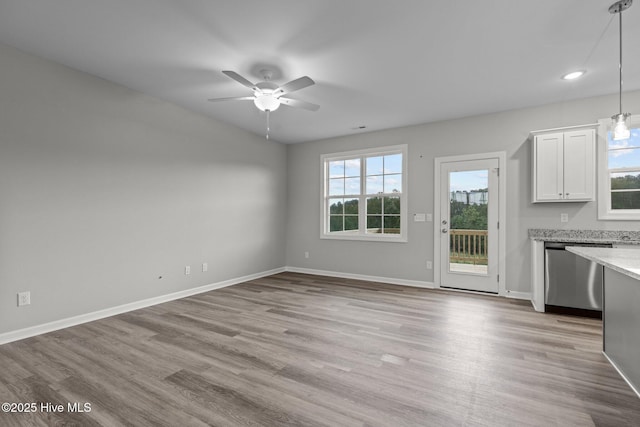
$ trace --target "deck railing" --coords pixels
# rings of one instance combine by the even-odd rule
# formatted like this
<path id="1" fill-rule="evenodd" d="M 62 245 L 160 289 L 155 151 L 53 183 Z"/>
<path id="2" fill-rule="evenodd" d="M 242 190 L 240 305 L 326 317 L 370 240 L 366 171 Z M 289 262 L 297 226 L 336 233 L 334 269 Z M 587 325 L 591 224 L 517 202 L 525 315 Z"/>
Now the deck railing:
<path id="1" fill-rule="evenodd" d="M 486 265 L 488 260 L 487 245 L 487 230 L 471 230 L 451 229 L 449 233 L 450 235 L 450 262 L 463 263 L 467 263 L 477 265 Z"/>

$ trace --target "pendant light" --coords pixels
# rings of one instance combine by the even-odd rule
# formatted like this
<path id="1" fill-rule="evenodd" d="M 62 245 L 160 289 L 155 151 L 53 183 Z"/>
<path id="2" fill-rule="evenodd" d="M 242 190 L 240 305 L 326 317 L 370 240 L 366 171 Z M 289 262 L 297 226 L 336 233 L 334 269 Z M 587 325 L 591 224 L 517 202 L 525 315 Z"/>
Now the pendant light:
<path id="1" fill-rule="evenodd" d="M 622 110 L 622 12 L 632 6 L 632 0 L 620 0 L 610 6 L 608 10 L 612 14 L 619 13 L 619 95 L 619 113 L 613 116 L 612 115 L 613 127 L 613 140 L 619 140 L 628 139 L 630 136 L 630 132 L 628 124 L 629 113 L 623 113 Z"/>

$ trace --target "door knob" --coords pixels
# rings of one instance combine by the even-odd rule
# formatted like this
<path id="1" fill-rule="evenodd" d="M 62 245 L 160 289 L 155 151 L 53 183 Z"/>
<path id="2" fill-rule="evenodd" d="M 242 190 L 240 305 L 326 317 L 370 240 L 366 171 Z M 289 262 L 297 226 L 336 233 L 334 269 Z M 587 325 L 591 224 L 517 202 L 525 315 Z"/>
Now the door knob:
<path id="1" fill-rule="evenodd" d="M 444 228 L 442 229 L 442 233 L 447 233 L 448 231 L 448 229 Z"/>

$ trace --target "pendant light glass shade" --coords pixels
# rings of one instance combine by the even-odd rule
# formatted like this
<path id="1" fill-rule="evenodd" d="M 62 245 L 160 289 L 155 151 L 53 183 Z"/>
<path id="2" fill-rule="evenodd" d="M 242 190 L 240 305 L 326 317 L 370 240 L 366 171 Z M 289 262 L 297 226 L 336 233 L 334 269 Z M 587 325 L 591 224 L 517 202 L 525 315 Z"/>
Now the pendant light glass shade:
<path id="1" fill-rule="evenodd" d="M 622 140 L 630 138 L 630 133 L 628 119 L 631 115 L 627 113 L 620 113 L 612 117 L 613 123 L 612 125 L 613 129 L 613 140 Z"/>

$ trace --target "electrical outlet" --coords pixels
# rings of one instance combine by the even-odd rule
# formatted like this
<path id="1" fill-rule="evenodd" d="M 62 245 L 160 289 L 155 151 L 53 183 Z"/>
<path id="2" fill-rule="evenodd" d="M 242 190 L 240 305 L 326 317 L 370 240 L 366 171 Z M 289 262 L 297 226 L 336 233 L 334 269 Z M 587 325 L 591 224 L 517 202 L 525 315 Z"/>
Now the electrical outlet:
<path id="1" fill-rule="evenodd" d="M 561 213 L 560 216 L 560 220 L 563 224 L 564 223 L 568 222 L 569 218 L 567 213 Z"/>
<path id="2" fill-rule="evenodd" d="M 206 263 L 202 263 L 202 272 L 207 272 L 208 270 L 208 264 Z"/>
<path id="3" fill-rule="evenodd" d="M 191 272 L 190 266 L 185 266 L 185 275 L 189 275 Z"/>
<path id="4" fill-rule="evenodd" d="M 30 305 L 30 291 L 24 291 L 26 292 L 21 292 L 17 294 L 18 298 L 18 306 Z"/>
<path id="5" fill-rule="evenodd" d="M 307 260 L 310 256 L 310 255 L 308 251 L 306 251 L 304 252 L 304 256 Z"/>
<path id="6" fill-rule="evenodd" d="M 429 270 L 433 268 L 432 263 L 432 261 L 427 261 L 426 264 L 426 268 L 429 269 Z"/>

